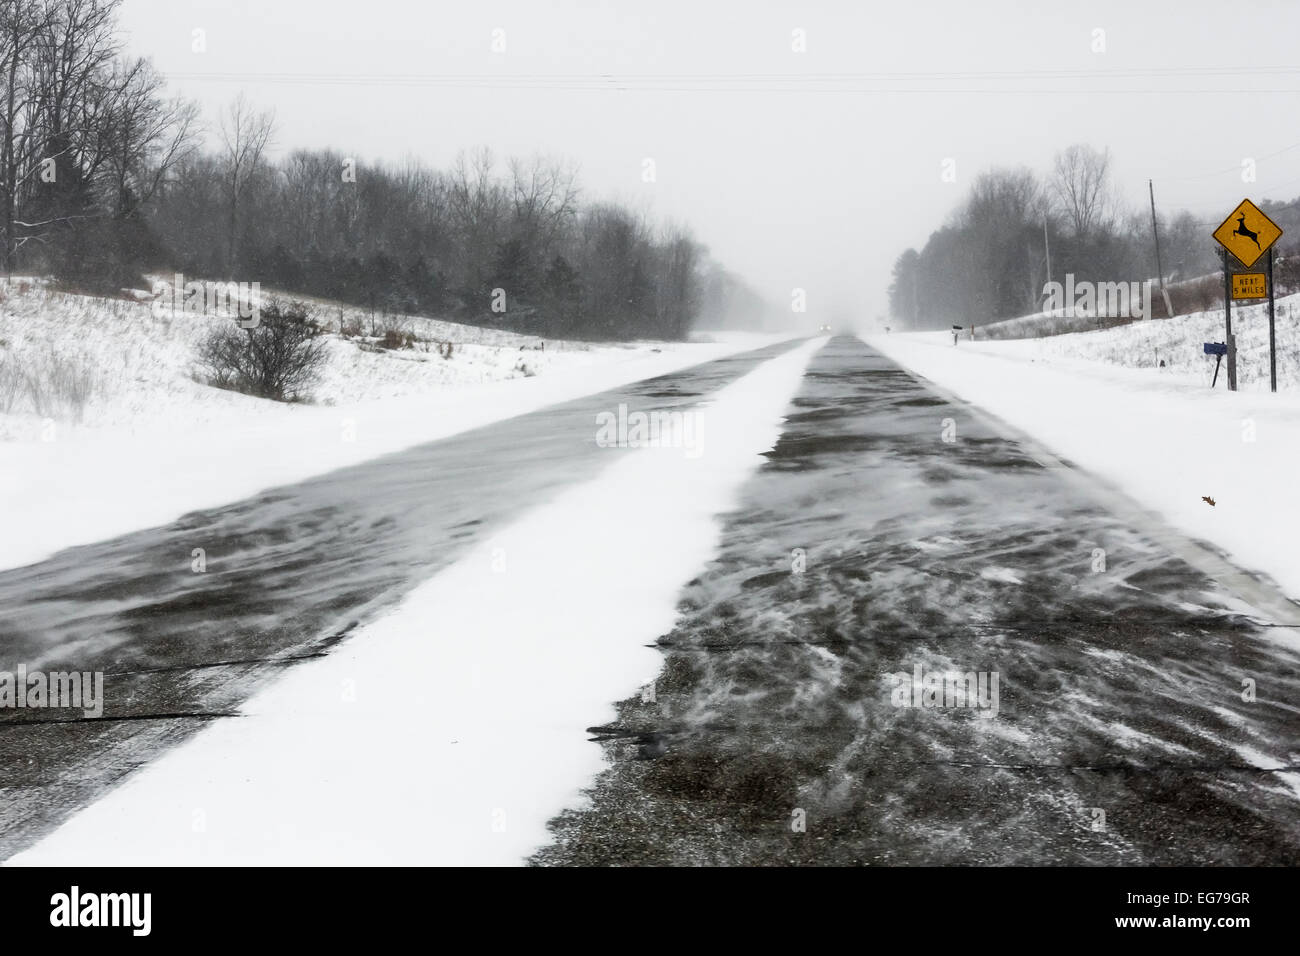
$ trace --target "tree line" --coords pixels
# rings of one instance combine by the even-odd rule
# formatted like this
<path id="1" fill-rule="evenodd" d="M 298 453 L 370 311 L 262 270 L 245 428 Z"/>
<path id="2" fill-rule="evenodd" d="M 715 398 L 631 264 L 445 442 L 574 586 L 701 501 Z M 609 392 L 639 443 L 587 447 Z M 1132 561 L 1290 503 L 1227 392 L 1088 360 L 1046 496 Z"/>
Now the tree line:
<path id="1" fill-rule="evenodd" d="M 447 170 L 418 163 L 369 163 L 335 150 L 296 150 L 274 160 L 275 116 L 238 97 L 208 126 L 193 103 L 166 95 L 166 80 L 146 59 L 125 57 L 115 21 L 121 0 L 0 0 L 0 199 L 3 203 L 3 267 L 6 275 L 18 270 L 60 276 L 103 291 L 142 287 L 144 272 L 182 271 L 188 277 L 235 280 L 395 312 L 423 312 L 550 335 L 608 339 L 684 337 L 702 312 L 732 316 L 756 298 L 744 283 L 723 270 L 682 225 L 658 225 L 623 204 L 584 200 L 574 165 L 544 156 L 498 161 L 487 148 L 463 152 Z"/>
<path id="2" fill-rule="evenodd" d="M 977 176 L 965 201 L 919 250 L 907 249 L 895 261 L 889 293 L 891 315 L 900 326 L 918 329 L 976 325 L 1035 313 L 1042 310 L 1050 256 L 1051 279 L 1060 282 L 1071 272 L 1077 281 L 1109 282 L 1145 279 L 1156 275 L 1155 247 L 1149 207 L 1126 208 L 1114 184 L 1109 152 L 1078 143 L 1057 154 L 1050 175 L 1041 176 L 1026 168 L 997 168 Z M 1208 229 L 1186 210 L 1170 216 L 1157 215 L 1162 270 L 1167 281 L 1175 282 L 1218 270 L 1219 260 Z"/>

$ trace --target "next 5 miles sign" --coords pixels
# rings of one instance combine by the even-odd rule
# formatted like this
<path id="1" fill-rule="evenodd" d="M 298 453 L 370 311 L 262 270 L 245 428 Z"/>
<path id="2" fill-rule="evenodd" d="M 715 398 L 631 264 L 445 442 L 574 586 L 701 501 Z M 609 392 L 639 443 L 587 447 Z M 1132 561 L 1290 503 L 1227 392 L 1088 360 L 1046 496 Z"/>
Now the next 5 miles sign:
<path id="1" fill-rule="evenodd" d="M 1233 300 L 1254 299 L 1262 299 L 1267 297 L 1267 285 L 1265 273 L 1241 273 L 1232 275 L 1232 296 Z"/>

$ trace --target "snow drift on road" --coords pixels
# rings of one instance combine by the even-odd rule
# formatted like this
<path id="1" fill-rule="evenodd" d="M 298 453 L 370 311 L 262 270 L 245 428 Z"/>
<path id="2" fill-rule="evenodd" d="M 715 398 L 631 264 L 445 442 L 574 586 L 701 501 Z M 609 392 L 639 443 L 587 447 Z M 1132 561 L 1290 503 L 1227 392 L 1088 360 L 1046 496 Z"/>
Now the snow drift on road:
<path id="1" fill-rule="evenodd" d="M 1048 357 L 1037 345 L 1044 340 L 953 343 L 949 333 L 872 335 L 867 342 L 901 364 L 1024 431 L 1064 458 L 1108 481 L 1191 538 L 1212 542 L 1243 567 L 1270 575 L 1293 600 L 1300 597 L 1300 567 L 1295 543 L 1300 540 L 1300 509 L 1295 500 L 1296 475 L 1300 474 L 1300 394 L 1254 390 L 1228 393 L 1222 375 L 1214 391 L 1195 374 L 1122 367 L 1075 357 Z M 1126 334 L 1133 336 L 1173 329 L 1166 322 L 1151 321 Z M 1061 337 L 1113 342 L 1118 330 Z"/>

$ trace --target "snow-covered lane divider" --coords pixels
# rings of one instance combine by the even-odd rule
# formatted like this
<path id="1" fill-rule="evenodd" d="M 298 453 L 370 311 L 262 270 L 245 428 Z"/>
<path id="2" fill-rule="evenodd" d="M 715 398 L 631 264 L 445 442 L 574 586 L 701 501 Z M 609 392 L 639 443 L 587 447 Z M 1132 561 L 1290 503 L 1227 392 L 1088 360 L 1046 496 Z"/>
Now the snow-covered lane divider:
<path id="1" fill-rule="evenodd" d="M 242 717 L 218 722 L 149 766 L 10 863 L 41 865 L 178 864 L 512 864 L 548 841 L 547 820 L 581 799 L 581 790 L 603 767 L 602 752 L 583 731 L 615 717 L 613 705 L 656 677 L 663 658 L 649 646 L 675 623 L 679 590 L 713 557 L 721 527 L 718 515 L 736 505 L 739 488 L 779 438 L 782 421 L 820 338 L 766 362 L 696 409 L 688 447 L 610 448 L 624 459 L 531 512 L 417 590 L 393 613 L 365 628 L 326 658 L 299 666 L 245 705 Z"/>

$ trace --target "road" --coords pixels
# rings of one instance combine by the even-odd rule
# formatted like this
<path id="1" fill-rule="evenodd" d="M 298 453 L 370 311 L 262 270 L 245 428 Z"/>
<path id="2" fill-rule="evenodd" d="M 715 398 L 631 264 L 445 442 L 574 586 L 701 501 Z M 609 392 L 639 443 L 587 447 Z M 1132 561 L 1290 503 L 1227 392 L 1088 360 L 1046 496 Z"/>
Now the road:
<path id="1" fill-rule="evenodd" d="M 63 710 L 0 710 L 0 859 L 28 846 L 139 767 L 186 739 L 209 721 L 235 717 L 240 704 L 288 667 L 321 654 L 529 508 L 567 486 L 590 478 L 618 458 L 595 445 L 595 415 L 624 403 L 641 410 L 687 408 L 796 344 L 788 341 L 530 413 L 262 494 L 234 505 L 190 514 L 171 525 L 63 552 L 48 561 L 0 573 L 0 669 L 103 671 L 106 702 L 103 717 L 80 719 Z M 193 550 L 204 550 L 206 570 L 196 574 Z"/>
<path id="2" fill-rule="evenodd" d="M 534 855 L 534 864 L 1293 863 L 1300 861 L 1300 778 L 1296 773 L 1300 657 L 1269 620 L 1151 531 L 1036 457 L 1021 438 L 950 400 L 851 337 L 836 337 L 813 357 L 779 442 L 742 490 L 742 505 L 724 518 L 718 556 L 686 586 L 679 624 L 659 641 L 665 665 L 652 697 L 623 700 L 617 722 L 590 728 L 611 765 L 592 785 L 592 805 L 554 820 L 555 842 Z M 605 467 L 592 440 L 594 414 L 626 402 L 640 409 L 689 407 L 791 345 L 763 349 L 534 413 L 417 448 L 0 575 L 0 647 L 30 668 L 104 670 L 110 694 L 104 718 L 68 721 L 32 711 L 0 717 L 0 855 L 21 849 L 210 720 L 233 718 L 241 701 L 296 661 L 319 655 L 525 509 Z M 892 676 L 978 674 L 989 706 L 928 706 Z M 207 552 L 207 572 L 191 570 L 193 548 Z"/>
<path id="3" fill-rule="evenodd" d="M 565 814 L 552 825 L 559 841 L 533 858 L 540 864 L 1295 864 L 1300 861 L 1300 666 L 1293 644 L 1256 625 L 1221 586 L 1031 456 L 1017 439 L 941 396 L 858 341 L 841 336 L 814 357 L 784 434 L 724 527 L 720 556 L 687 588 L 680 623 L 660 641 L 666 661 L 651 704 L 642 695 L 622 702 L 616 725 L 592 728 L 614 763 L 593 787 L 591 809 Z M 998 674 L 998 715 L 987 719 L 971 708 L 896 706 L 890 674 L 912 674 L 922 671 Z M 1255 681 L 1256 700 L 1243 701 L 1244 678 Z M 804 549 L 805 569 L 796 573 L 794 549 Z"/>

